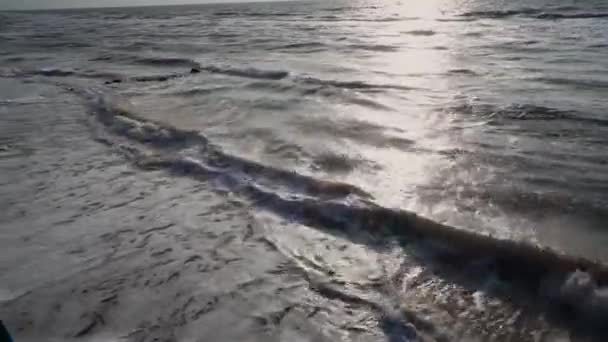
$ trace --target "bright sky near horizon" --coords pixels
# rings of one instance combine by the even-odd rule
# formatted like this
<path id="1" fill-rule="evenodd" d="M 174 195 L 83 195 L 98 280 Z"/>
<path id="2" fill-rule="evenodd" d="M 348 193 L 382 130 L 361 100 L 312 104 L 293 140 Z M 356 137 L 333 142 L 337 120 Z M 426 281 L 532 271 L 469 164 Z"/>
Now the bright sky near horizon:
<path id="1" fill-rule="evenodd" d="M 243 2 L 243 0 L 159 0 L 0 0 L 0 10 L 17 9 L 39 9 L 62 8 L 89 7 L 106 7 L 133 6 L 156 5 L 190 4 L 217 2 Z"/>

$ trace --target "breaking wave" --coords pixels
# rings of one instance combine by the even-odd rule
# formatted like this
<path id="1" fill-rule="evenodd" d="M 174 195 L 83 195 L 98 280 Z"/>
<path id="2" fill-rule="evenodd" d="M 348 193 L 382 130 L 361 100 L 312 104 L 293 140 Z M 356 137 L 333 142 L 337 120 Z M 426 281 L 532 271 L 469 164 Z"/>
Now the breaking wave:
<path id="1" fill-rule="evenodd" d="M 362 230 L 379 240 L 387 238 L 423 245 L 434 250 L 430 257 L 441 263 L 464 267 L 479 260 L 490 260 L 491 265 L 501 277 L 534 293 L 540 293 L 551 301 L 597 320 L 608 311 L 608 303 L 604 295 L 608 281 L 608 266 L 596 261 L 567 255 L 523 241 L 505 240 L 452 227 L 423 218 L 412 212 L 383 207 L 375 203 L 371 195 L 354 185 L 324 180 L 269 166 L 227 153 L 211 142 L 199 132 L 182 130 L 138 117 L 135 109 L 113 98 L 88 91 L 83 93 L 92 101 L 92 111 L 99 127 L 98 139 L 118 149 L 137 166 L 144 169 L 161 169 L 174 174 L 204 180 L 245 198 L 254 205 L 286 218 L 323 230 L 344 231 Z M 351 166 L 337 156 L 327 156 L 320 159 L 320 163 L 343 169 Z"/>

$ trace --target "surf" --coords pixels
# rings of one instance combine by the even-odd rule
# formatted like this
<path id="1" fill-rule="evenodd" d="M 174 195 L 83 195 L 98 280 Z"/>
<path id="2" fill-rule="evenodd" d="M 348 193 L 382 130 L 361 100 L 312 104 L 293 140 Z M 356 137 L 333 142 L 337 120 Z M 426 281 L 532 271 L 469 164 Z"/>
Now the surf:
<path id="1" fill-rule="evenodd" d="M 449 226 L 401 209 L 384 207 L 375 203 L 372 195 L 354 185 L 324 180 L 269 166 L 229 154 L 210 141 L 201 132 L 180 130 L 166 124 L 143 119 L 133 108 L 110 96 L 99 94 L 90 107 L 96 123 L 101 124 L 106 137 L 104 141 L 118 150 L 139 168 L 164 170 L 177 176 L 189 177 L 212 183 L 248 200 L 254 205 L 277 215 L 326 231 L 340 232 L 362 230 L 379 239 L 393 239 L 403 243 L 420 245 L 429 250 L 433 260 L 451 267 L 468 267 L 483 260 L 503 279 L 541 297 L 589 316 L 594 321 L 600 319 L 608 308 L 604 294 L 608 289 L 608 266 L 598 261 L 569 255 L 525 241 L 502 239 Z M 572 299 L 585 297 L 579 301 Z"/>

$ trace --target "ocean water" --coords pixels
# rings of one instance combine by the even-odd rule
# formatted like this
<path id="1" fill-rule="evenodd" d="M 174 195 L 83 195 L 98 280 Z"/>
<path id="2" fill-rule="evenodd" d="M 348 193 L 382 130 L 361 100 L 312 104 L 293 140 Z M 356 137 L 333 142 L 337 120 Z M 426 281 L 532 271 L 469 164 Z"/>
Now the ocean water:
<path id="1" fill-rule="evenodd" d="M 425 279 L 425 290 L 407 291 L 406 302 L 417 304 L 450 290 L 450 278 L 467 279 L 471 274 L 456 271 L 472 264 L 499 270 L 498 281 L 512 280 L 537 299 L 536 287 L 551 275 L 582 269 L 603 284 L 608 260 L 608 111 L 608 3 L 599 0 L 329 1 L 68 10 L 0 13 L 0 77 L 27 84 L 28 89 L 59 87 L 82 101 L 87 136 L 114 148 L 141 170 L 165 170 L 174 176 L 198 180 L 247 201 L 282 253 L 317 271 L 319 259 L 349 282 L 362 278 L 357 266 L 371 272 L 379 265 L 356 259 L 382 245 L 386 255 L 371 257 L 399 274 L 404 284 L 420 275 L 423 269 L 401 261 L 404 246 L 415 239 L 414 260 L 430 253 L 449 269 L 440 281 Z M 2 87 L 2 105 L 10 112 L 24 103 L 41 103 L 63 95 L 23 95 L 10 83 Z M 338 230 L 356 250 L 314 248 L 319 232 Z M 575 293 L 591 281 L 587 273 L 572 273 L 560 289 L 565 301 L 576 307 Z M 503 325 L 537 321 L 503 303 L 500 307 Z M 497 315 L 455 319 L 460 324 L 479 324 L 481 340 L 491 339 L 487 330 Z M 605 314 L 602 291 L 598 286 L 595 298 L 582 300 L 592 316 Z M 534 340 L 540 325 L 526 325 L 531 335 L 496 335 L 496 339 Z M 8 128 L 1 158 L 13 158 L 11 132 Z M 53 116 L 64 108 L 48 105 L 44 116 Z M 383 306 L 367 298 L 366 305 L 376 311 Z M 428 314 L 442 325 L 453 320 Z M 479 282 L 490 281 L 476 273 Z"/>

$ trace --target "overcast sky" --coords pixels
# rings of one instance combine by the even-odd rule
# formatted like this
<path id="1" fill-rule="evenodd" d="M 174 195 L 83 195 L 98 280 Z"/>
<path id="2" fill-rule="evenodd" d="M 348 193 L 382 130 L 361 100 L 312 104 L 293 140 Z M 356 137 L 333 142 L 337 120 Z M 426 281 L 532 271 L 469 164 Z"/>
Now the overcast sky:
<path id="1" fill-rule="evenodd" d="M 243 2 L 243 0 L 238 1 L 236 0 L 0 0 L 0 10 L 13 9 L 63 8 L 76 7 L 103 7 L 126 6 L 155 5 L 164 5 L 179 4 L 194 3 L 217 2 Z"/>

